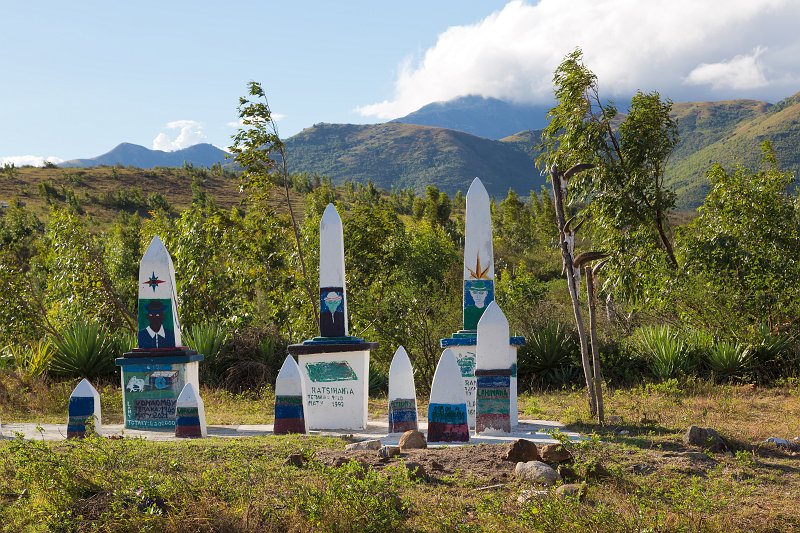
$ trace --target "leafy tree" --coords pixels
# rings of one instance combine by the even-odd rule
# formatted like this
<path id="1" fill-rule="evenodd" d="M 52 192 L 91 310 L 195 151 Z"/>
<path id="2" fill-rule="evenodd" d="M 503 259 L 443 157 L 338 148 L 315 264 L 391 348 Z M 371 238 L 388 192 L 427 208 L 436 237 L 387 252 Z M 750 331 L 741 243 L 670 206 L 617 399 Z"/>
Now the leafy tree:
<path id="1" fill-rule="evenodd" d="M 762 144 L 762 168 L 754 173 L 741 166 L 730 173 L 717 164 L 706 173 L 712 187 L 696 218 L 679 232 L 679 254 L 687 274 L 700 280 L 692 289 L 699 300 L 694 306 L 689 299 L 681 311 L 687 319 L 733 336 L 743 329 L 755 330 L 764 321 L 770 329 L 786 325 L 797 318 L 800 308 L 800 288 L 796 282 L 800 277 L 800 223 L 797 200 L 787 192 L 793 180 L 792 173 L 781 171 L 770 143 Z M 713 302 L 726 304 L 720 309 Z"/>

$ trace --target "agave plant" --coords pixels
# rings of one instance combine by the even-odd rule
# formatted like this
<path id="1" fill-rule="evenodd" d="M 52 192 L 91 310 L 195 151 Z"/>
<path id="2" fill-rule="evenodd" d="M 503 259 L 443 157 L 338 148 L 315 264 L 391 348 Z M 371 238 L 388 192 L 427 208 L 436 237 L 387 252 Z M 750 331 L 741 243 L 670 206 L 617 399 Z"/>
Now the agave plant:
<path id="1" fill-rule="evenodd" d="M 735 342 L 721 341 L 714 345 L 712 349 L 708 352 L 706 361 L 709 368 L 718 379 L 729 380 L 737 378 L 742 378 L 750 368 L 752 360 L 752 351 L 748 348 Z"/>
<path id="2" fill-rule="evenodd" d="M 658 325 L 656 326 L 644 326 L 635 331 L 631 339 L 631 347 L 635 353 L 646 361 L 650 370 L 655 377 L 662 381 L 676 377 L 688 371 L 690 366 L 690 352 L 685 342 L 676 330 L 668 325 Z"/>
<path id="3" fill-rule="evenodd" d="M 3 362 L 0 366 L 9 366 L 13 365 L 16 369 L 32 377 L 40 377 L 46 373 L 55 354 L 55 350 L 51 343 L 46 339 L 42 339 L 37 342 L 27 346 L 15 345 L 9 345 L 4 348 L 0 358 Z"/>
<path id="4" fill-rule="evenodd" d="M 97 324 L 90 324 L 83 322 L 77 322 L 60 332 L 59 336 L 54 337 L 52 341 L 56 349 L 50 365 L 50 372 L 55 375 L 77 378 L 93 378 L 99 376 L 111 374 L 115 368 L 114 362 L 115 354 L 113 342 Z"/>
<path id="5" fill-rule="evenodd" d="M 573 367 L 573 361 L 578 352 L 575 342 L 570 334 L 560 323 L 550 322 L 540 329 L 527 336 L 526 344 L 519 352 L 520 374 L 535 374 L 537 379 L 543 384 L 560 386 L 566 384 L 575 377 L 576 373 Z"/>

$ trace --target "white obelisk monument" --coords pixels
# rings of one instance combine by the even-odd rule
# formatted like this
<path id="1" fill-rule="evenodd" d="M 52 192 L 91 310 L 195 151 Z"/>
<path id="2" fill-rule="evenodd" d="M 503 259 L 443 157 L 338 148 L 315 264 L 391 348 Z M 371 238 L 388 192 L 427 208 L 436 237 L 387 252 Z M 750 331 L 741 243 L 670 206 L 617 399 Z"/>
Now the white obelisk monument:
<path id="1" fill-rule="evenodd" d="M 147 428 L 175 428 L 177 399 L 187 383 L 192 383 L 195 391 L 199 391 L 199 363 L 204 356 L 181 345 L 181 331 L 178 312 L 175 271 L 171 257 L 159 236 L 154 236 L 140 262 L 139 281 L 137 348 L 114 361 L 120 367 L 123 392 L 123 409 L 126 428 L 140 429 Z"/>
<path id="2" fill-rule="evenodd" d="M 467 398 L 469 425 L 474 430 L 476 423 L 476 392 L 477 382 L 475 374 L 477 334 L 477 324 L 484 313 L 495 298 L 494 275 L 494 265 L 490 198 L 480 179 L 476 177 L 471 184 L 466 197 L 464 261 L 463 278 L 464 282 L 463 305 L 463 329 L 440 341 L 441 348 L 451 348 L 461 369 Z M 511 413 L 512 426 L 517 424 L 517 397 L 516 354 L 517 347 L 524 344 L 524 337 L 510 337 L 508 341 L 513 359 L 511 381 L 512 400 Z"/>
<path id="3" fill-rule="evenodd" d="M 320 222 L 320 257 L 319 326 L 320 336 L 288 347 L 290 354 L 298 356 L 298 362 L 303 381 L 305 419 L 308 429 L 349 429 L 358 430 L 366 428 L 368 412 L 367 408 L 369 385 L 369 351 L 377 347 L 377 343 L 366 342 L 362 339 L 348 336 L 348 328 L 342 220 L 332 203 L 326 207 Z"/>

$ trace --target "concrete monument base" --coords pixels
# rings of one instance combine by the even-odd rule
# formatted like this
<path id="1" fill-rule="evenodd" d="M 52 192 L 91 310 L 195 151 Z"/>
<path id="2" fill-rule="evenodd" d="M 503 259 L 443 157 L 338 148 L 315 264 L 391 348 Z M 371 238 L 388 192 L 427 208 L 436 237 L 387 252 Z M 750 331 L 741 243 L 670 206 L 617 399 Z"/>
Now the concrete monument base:
<path id="1" fill-rule="evenodd" d="M 130 429 L 174 429 L 176 424 L 176 406 L 178 398 L 186 383 L 190 383 L 199 391 L 199 362 L 203 360 L 204 356 L 188 349 L 173 349 L 157 350 L 136 350 L 116 359 L 115 364 L 121 368 L 121 381 L 123 389 L 123 403 L 124 427 Z"/>
<path id="2" fill-rule="evenodd" d="M 376 348 L 378 344 L 353 337 L 317 337 L 288 347 L 289 354 L 297 356 L 302 378 L 303 400 L 306 425 L 309 430 L 323 430 L 340 429 L 361 430 L 367 427 L 369 382 L 369 363 L 370 351 Z"/>

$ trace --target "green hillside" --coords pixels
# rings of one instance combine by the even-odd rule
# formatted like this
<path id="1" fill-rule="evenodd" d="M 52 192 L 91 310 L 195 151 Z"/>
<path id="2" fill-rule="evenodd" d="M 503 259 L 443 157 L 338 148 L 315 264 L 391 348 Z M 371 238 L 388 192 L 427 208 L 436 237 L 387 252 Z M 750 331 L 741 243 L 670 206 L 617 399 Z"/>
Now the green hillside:
<path id="1" fill-rule="evenodd" d="M 329 176 L 336 184 L 348 179 L 361 182 L 371 180 L 380 188 L 411 188 L 418 192 L 424 191 L 426 185 L 433 184 L 450 194 L 458 190 L 465 191 L 475 176 L 480 177 L 489 192 L 495 195 L 504 195 L 509 187 L 525 194 L 533 188 L 538 190 L 544 179 L 533 166 L 530 156 L 517 145 L 478 137 L 465 133 L 441 128 L 395 123 L 373 125 L 317 124 L 288 139 L 286 143 L 290 171 L 314 173 Z"/>

